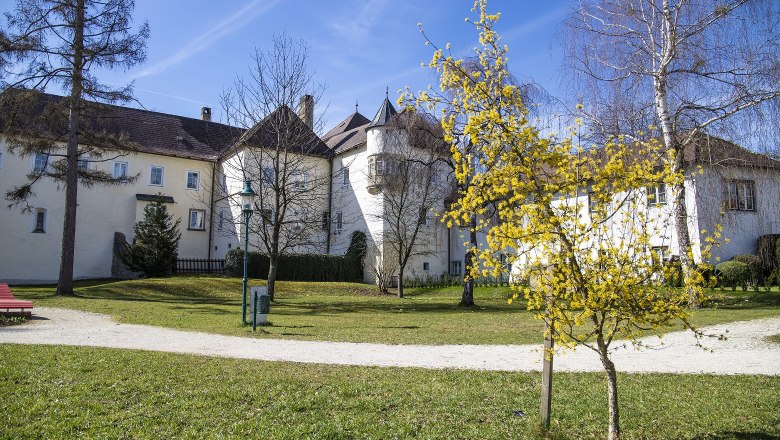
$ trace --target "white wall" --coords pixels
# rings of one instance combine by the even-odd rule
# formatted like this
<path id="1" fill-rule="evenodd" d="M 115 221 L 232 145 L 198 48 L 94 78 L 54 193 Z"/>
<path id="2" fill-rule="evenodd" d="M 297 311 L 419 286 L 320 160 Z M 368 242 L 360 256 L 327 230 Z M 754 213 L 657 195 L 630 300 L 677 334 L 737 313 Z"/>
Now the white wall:
<path id="1" fill-rule="evenodd" d="M 140 153 L 132 153 L 115 160 L 128 163 L 128 175 L 140 174 L 136 183 L 117 186 L 96 186 L 89 188 L 79 185 L 74 273 L 75 279 L 110 277 L 114 232 L 122 232 L 132 241 L 134 223 L 143 216 L 144 202 L 136 201 L 136 194 L 155 194 L 159 192 L 174 198 L 175 203 L 171 206 L 174 218 L 182 218 L 181 230 L 182 236 L 179 251 L 180 258 L 206 258 L 208 243 L 208 217 L 205 221 L 205 230 L 187 230 L 189 209 L 204 209 L 207 213 L 210 194 L 211 162 Z M 33 213 L 22 213 L 19 207 L 0 208 L 0 280 L 13 283 L 34 283 L 55 282 L 58 277 L 64 212 L 64 189 L 62 184 L 46 179 L 34 185 L 35 195 L 27 200 Z M 12 155 L 7 152 L 4 137 L 0 137 L 0 150 L 3 154 L 0 170 L 0 189 L 3 193 L 26 182 L 26 175 L 32 171 L 33 159 Z M 164 166 L 163 186 L 149 186 L 150 165 Z M 36 209 L 46 209 L 46 233 L 33 233 Z M 188 170 L 200 172 L 200 185 L 197 191 L 185 190 L 186 174 Z M 112 172 L 114 161 L 90 163 L 92 168 Z"/>
<path id="2" fill-rule="evenodd" d="M 725 261 L 739 254 L 756 254 L 756 240 L 762 235 L 780 233 L 780 175 L 777 170 L 765 170 L 746 168 L 708 166 L 703 169 L 703 174 L 696 176 L 697 191 L 700 195 L 696 201 L 696 206 L 700 228 L 707 230 L 708 234 L 702 234 L 696 230 L 691 230 L 691 235 L 701 239 L 711 234 L 717 224 L 722 225 L 724 241 L 712 250 L 712 262 Z M 753 180 L 755 191 L 755 211 L 730 210 L 725 208 L 726 194 L 726 181 L 735 180 Z"/>

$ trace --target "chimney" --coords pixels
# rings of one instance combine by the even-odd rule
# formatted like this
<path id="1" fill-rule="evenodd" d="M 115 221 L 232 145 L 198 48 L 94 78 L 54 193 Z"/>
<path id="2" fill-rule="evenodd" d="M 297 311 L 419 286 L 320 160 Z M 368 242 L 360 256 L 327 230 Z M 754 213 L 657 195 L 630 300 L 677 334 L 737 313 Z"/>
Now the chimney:
<path id="1" fill-rule="evenodd" d="M 206 121 L 210 122 L 211 120 L 211 108 L 209 107 L 202 107 L 201 112 L 201 120 Z"/>
<path id="2" fill-rule="evenodd" d="M 313 129 L 314 107 L 314 97 L 311 95 L 305 95 L 300 98 L 299 104 L 298 115 L 309 128 Z"/>

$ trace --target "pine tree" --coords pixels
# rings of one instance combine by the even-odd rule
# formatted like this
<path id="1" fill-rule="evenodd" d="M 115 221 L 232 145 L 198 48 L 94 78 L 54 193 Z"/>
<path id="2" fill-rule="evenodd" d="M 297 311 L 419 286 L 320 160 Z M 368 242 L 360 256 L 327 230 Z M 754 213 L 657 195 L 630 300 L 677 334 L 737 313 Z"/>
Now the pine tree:
<path id="1" fill-rule="evenodd" d="M 148 277 L 155 277 L 169 275 L 173 270 L 178 254 L 178 247 L 181 235 L 179 231 L 180 219 L 173 221 L 173 217 L 162 200 L 158 200 L 144 207 L 144 219 L 136 223 L 134 227 L 135 237 L 132 245 L 128 245 L 120 255 L 121 260 L 132 270 L 142 272 Z"/>

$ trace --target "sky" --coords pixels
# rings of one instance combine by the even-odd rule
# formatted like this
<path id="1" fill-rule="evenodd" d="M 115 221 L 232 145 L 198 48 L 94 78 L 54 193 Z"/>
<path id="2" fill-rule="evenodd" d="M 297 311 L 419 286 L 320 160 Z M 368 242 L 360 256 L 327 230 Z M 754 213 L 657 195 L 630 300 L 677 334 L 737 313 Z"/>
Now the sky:
<path id="1" fill-rule="evenodd" d="M 342 0 L 334 1 L 300 0 L 224 0 L 219 2 L 199 0 L 137 0 L 133 19 L 137 24 L 148 20 L 151 30 L 145 63 L 125 71 L 101 72 L 98 77 L 105 83 L 123 85 L 133 81 L 137 103 L 129 105 L 161 112 L 199 118 L 202 106 L 212 107 L 214 121 L 222 121 L 218 97 L 240 76 L 246 76 L 253 49 L 267 50 L 274 36 L 283 33 L 308 45 L 308 63 L 316 81 L 326 87 L 315 109 L 326 131 L 354 112 L 356 103 L 360 112 L 370 119 L 375 115 L 388 89 L 391 102 L 398 98 L 398 90 L 408 85 L 412 90 L 421 90 L 437 82 L 427 64 L 433 52 L 420 33 L 418 23 L 422 24 L 428 37 L 441 48 L 449 42 L 455 55 L 468 56 L 478 42 L 476 30 L 463 18 L 474 17 L 471 0 Z M 502 13 L 497 29 L 510 49 L 510 66 L 513 74 L 523 81 L 533 80 L 555 96 L 559 87 L 559 76 L 563 60 L 557 37 L 571 4 L 568 0 L 491 0 L 488 5 L 489 11 Z M 17 0 L 0 0 L 0 12 L 12 11 Z"/>

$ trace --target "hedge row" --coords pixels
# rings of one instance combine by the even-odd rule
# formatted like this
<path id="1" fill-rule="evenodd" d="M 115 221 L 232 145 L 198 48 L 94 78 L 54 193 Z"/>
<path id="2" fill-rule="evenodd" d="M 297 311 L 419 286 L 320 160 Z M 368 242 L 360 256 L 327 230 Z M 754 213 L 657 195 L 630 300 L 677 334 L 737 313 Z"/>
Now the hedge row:
<path id="1" fill-rule="evenodd" d="M 352 241 L 345 256 L 318 254 L 297 254 L 283 255 L 279 258 L 277 273 L 277 280 L 288 281 L 354 282 L 363 282 L 363 262 L 365 254 L 365 235 L 360 232 L 355 232 L 352 237 Z M 248 278 L 267 279 L 270 261 L 266 254 L 252 251 L 248 253 Z M 229 251 L 225 258 L 225 274 L 232 276 L 243 276 L 243 262 L 244 254 L 242 249 L 234 248 Z"/>

